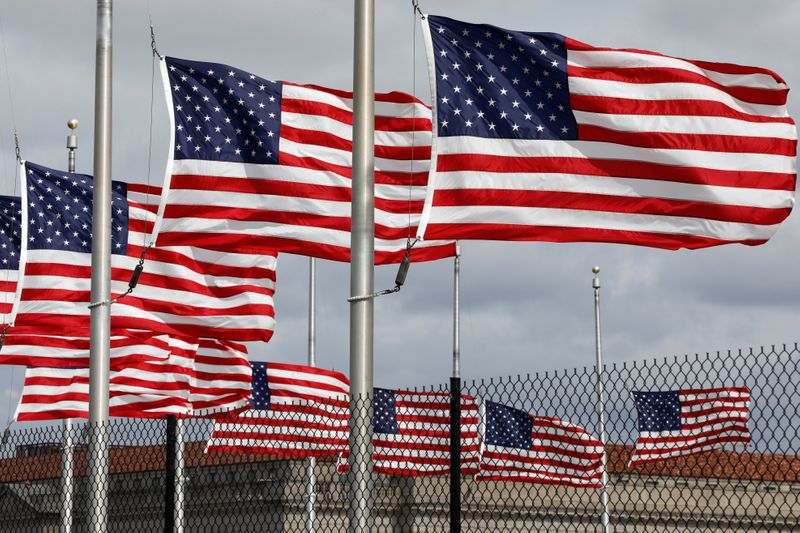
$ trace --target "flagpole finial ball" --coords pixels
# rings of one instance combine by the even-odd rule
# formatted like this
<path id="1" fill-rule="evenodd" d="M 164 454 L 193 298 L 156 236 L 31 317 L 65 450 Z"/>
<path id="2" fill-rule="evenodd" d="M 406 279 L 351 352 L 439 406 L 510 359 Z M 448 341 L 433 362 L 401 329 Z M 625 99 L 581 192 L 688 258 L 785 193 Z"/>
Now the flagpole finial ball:
<path id="1" fill-rule="evenodd" d="M 592 272 L 595 274 L 598 274 L 600 272 L 600 268 L 599 266 L 595 266 L 592 268 Z"/>
<path id="2" fill-rule="evenodd" d="M 76 119 L 70 119 L 67 124 L 69 129 L 73 130 L 77 128 L 78 126 L 78 120 Z"/>

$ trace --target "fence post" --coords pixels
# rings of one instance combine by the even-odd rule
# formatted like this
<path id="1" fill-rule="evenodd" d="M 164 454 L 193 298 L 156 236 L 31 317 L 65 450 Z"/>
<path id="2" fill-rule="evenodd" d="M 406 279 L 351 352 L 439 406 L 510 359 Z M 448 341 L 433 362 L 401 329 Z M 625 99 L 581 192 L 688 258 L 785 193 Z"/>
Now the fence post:
<path id="1" fill-rule="evenodd" d="M 175 529 L 175 499 L 176 477 L 177 419 L 175 415 L 167 415 L 166 420 L 165 472 L 164 525 L 164 533 L 173 533 Z"/>

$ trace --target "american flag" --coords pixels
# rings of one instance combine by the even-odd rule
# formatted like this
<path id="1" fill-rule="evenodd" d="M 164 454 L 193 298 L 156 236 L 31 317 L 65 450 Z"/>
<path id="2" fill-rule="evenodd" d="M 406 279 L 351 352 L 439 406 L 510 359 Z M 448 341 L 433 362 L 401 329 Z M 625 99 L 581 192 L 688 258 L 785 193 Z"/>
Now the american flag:
<path id="1" fill-rule="evenodd" d="M 33 367 L 89 367 L 89 353 L 90 341 L 89 337 L 71 337 L 48 335 L 28 335 L 9 333 L 0 351 L 0 364 L 9 364 Z M 170 349 L 168 336 L 141 331 L 118 331 L 110 338 L 110 365 L 112 369 L 118 369 L 141 362 L 165 359 Z"/>
<path id="2" fill-rule="evenodd" d="M 132 363 L 111 372 L 109 383 L 109 414 L 115 417 L 157 417 L 169 414 L 185 416 L 204 416 L 211 408 L 224 409 L 240 408 L 249 401 L 250 393 L 249 387 L 250 371 L 244 347 L 221 341 L 182 339 L 161 336 L 169 345 L 160 360 Z M 27 369 L 22 394 L 15 417 L 17 421 L 50 420 L 66 418 L 84 418 L 88 416 L 89 368 L 54 368 L 38 367 Z"/>
<path id="3" fill-rule="evenodd" d="M 193 244 L 228 251 L 257 253 L 264 248 L 339 261 L 349 261 L 350 251 L 353 93 L 314 86 L 267 80 L 236 68 L 221 64 L 169 58 L 161 66 L 173 131 L 173 160 L 168 163 L 165 191 L 165 207 L 157 237 L 159 245 Z M 397 263 L 404 257 L 408 237 L 414 238 L 427 188 L 431 133 L 431 110 L 411 95 L 395 92 L 375 96 L 375 264 Z M 455 254 L 454 242 L 434 242 L 418 243 L 412 250 L 412 261 L 427 261 Z"/>
<path id="4" fill-rule="evenodd" d="M 252 393 L 251 384 L 252 374 L 246 347 L 232 342 L 209 339 L 199 339 L 194 364 L 194 371 L 190 384 L 190 399 L 193 415 L 197 416 L 244 408 L 250 404 Z"/>
<path id="5" fill-rule="evenodd" d="M 480 471 L 476 476 L 476 480 L 508 481 L 599 488 L 601 484 L 603 448 L 601 442 L 590 435 L 584 428 L 556 418 L 532 415 L 525 411 L 490 401 L 485 401 L 485 426 Z"/>
<path id="6" fill-rule="evenodd" d="M 745 387 L 687 389 L 672 391 L 632 392 L 638 412 L 638 426 L 639 434 L 635 444 L 635 450 L 630 460 L 630 465 L 634 465 L 676 457 L 701 453 L 721 448 L 726 444 L 747 444 L 751 441 L 748 427 L 749 409 L 751 398 L 749 389 Z"/>
<path id="7" fill-rule="evenodd" d="M 796 128 L 786 109 L 787 86 L 777 74 L 762 68 L 679 59 L 647 51 L 593 47 L 558 34 L 522 32 L 429 16 L 423 22 L 435 101 L 432 175 L 418 234 L 437 239 L 537 240 L 559 242 L 587 241 L 624 243 L 672 249 L 697 248 L 730 243 L 759 244 L 766 242 L 792 210 L 796 178 Z"/>
<path id="8" fill-rule="evenodd" d="M 274 328 L 273 296 L 275 279 L 276 256 L 264 250 L 262 255 L 224 253 L 188 246 L 151 248 L 146 255 L 143 273 L 134 292 L 111 306 L 112 330 L 127 329 L 147 330 L 176 336 L 207 337 L 236 341 L 269 340 Z M 91 262 L 92 177 L 67 173 L 46 168 L 27 162 L 25 166 L 27 179 L 22 218 L 26 233 L 23 248 L 23 286 L 14 330 L 18 333 L 88 336 Z M 152 232 L 160 189 L 114 181 L 112 199 L 112 296 L 123 294 Z"/>
<path id="9" fill-rule="evenodd" d="M 372 401 L 373 407 L 373 469 L 375 473 L 406 476 L 442 475 L 450 473 L 450 394 L 446 392 L 420 392 L 375 388 Z M 478 432 L 478 407 L 473 396 L 461 395 L 461 473 L 465 475 L 477 473 L 480 459 L 480 446 Z M 344 472 L 350 470 L 347 461 L 349 453 L 345 451 L 340 458 L 339 471 Z"/>
<path id="10" fill-rule="evenodd" d="M 19 197 L 9 196 L 0 196 L 0 314 L 0 326 L 13 323 L 14 304 L 16 300 L 20 250 L 20 223 L 21 213 Z"/>
<path id="11" fill-rule="evenodd" d="M 239 413 L 218 417 L 208 443 L 207 452 L 229 451 L 298 457 L 332 455 L 346 448 L 349 434 L 348 417 L 349 380 L 345 375 L 338 372 L 309 366 L 268 362 L 252 362 L 252 403 L 250 409 Z"/>

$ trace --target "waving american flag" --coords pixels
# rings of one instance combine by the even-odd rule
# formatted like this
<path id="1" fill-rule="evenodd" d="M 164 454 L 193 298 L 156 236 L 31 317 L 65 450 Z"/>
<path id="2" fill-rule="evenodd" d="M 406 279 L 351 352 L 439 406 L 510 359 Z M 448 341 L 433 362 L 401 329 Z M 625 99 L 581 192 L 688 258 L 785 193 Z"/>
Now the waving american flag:
<path id="1" fill-rule="evenodd" d="M 751 396 L 747 387 L 722 387 L 724 388 L 686 389 L 667 391 L 633 391 L 633 395 L 638 413 L 638 434 L 630 464 L 634 465 L 720 449 L 727 445 L 746 444 L 751 441 L 748 425 Z"/>
<path id="2" fill-rule="evenodd" d="M 267 80 L 243 70 L 223 64 L 167 58 L 161 67 L 174 134 L 173 159 L 169 162 L 165 182 L 165 208 L 157 238 L 160 245 L 193 244 L 222 250 L 256 252 L 264 248 L 339 261 L 349 261 L 350 253 L 353 93 L 314 86 Z M 431 110 L 411 95 L 396 92 L 375 95 L 375 264 L 398 263 L 405 254 L 408 237 L 414 237 L 426 192 L 430 154 Z M 411 252 L 414 261 L 434 260 L 455 254 L 454 242 L 419 242 Z"/>
<path id="3" fill-rule="evenodd" d="M 594 47 L 557 34 L 524 32 L 430 16 L 423 19 L 435 106 L 432 175 L 419 233 L 427 238 L 612 242 L 667 248 L 697 248 L 729 243 L 760 244 L 767 241 L 792 210 L 796 178 L 796 128 L 786 109 L 788 87 L 778 75 L 764 68 L 679 59 L 647 51 Z"/>
<path id="4" fill-rule="evenodd" d="M 276 254 L 253 255 L 216 252 L 190 246 L 154 248 L 147 250 L 144 271 L 135 290 L 112 305 L 112 330 L 138 329 L 179 336 L 206 337 L 237 341 L 269 340 L 274 328 L 273 300 Z M 88 336 L 91 264 L 92 200 L 92 177 L 58 171 L 27 162 L 25 166 L 26 188 L 23 199 L 23 284 L 14 333 Z M 114 181 L 112 199 L 112 297 L 125 293 L 132 274 L 148 244 L 154 221 L 160 189 Z"/>

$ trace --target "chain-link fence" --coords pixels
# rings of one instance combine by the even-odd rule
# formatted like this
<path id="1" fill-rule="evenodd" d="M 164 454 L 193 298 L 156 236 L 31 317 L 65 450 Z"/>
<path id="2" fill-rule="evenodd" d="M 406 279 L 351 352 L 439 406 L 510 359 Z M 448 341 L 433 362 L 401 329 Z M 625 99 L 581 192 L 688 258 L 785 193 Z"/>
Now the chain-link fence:
<path id="1" fill-rule="evenodd" d="M 449 389 L 445 386 L 408 391 L 376 390 L 370 399 L 351 399 L 350 407 L 372 415 L 375 432 L 370 448 L 354 440 L 334 411 L 316 405 L 252 418 L 236 412 L 212 419 L 114 419 L 104 430 L 109 446 L 106 488 L 109 532 L 193 531 L 345 531 L 355 523 L 370 531 L 447 531 L 456 516 L 462 531 L 603 531 L 602 515 L 606 509 L 612 531 L 800 531 L 800 367 L 800 351 L 796 345 L 732 353 L 719 353 L 643 361 L 605 367 L 603 378 L 606 392 L 607 484 L 599 477 L 597 376 L 594 367 L 467 382 L 462 386 L 460 403 L 460 506 L 451 510 Z M 98 492 L 91 487 L 86 424 L 78 423 L 67 430 L 58 426 L 14 430 L 3 437 L 0 464 L 0 531 L 40 531 L 90 531 Z M 633 392 L 680 391 L 685 409 L 688 395 L 721 390 L 746 391 L 749 404 L 739 415 L 746 417 L 746 445 L 628 465 L 634 453 L 639 453 L 642 422 Z M 349 449 L 350 461 L 369 450 L 374 454 L 374 472 L 360 472 L 339 452 Z M 737 402 L 722 401 L 699 416 L 707 421 Z M 498 430 L 500 420 L 515 419 L 518 426 Z M 531 439 L 514 440 L 531 431 Z M 523 411 L 529 418 L 513 418 Z M 609 495 L 604 509 L 603 490 Z"/>

